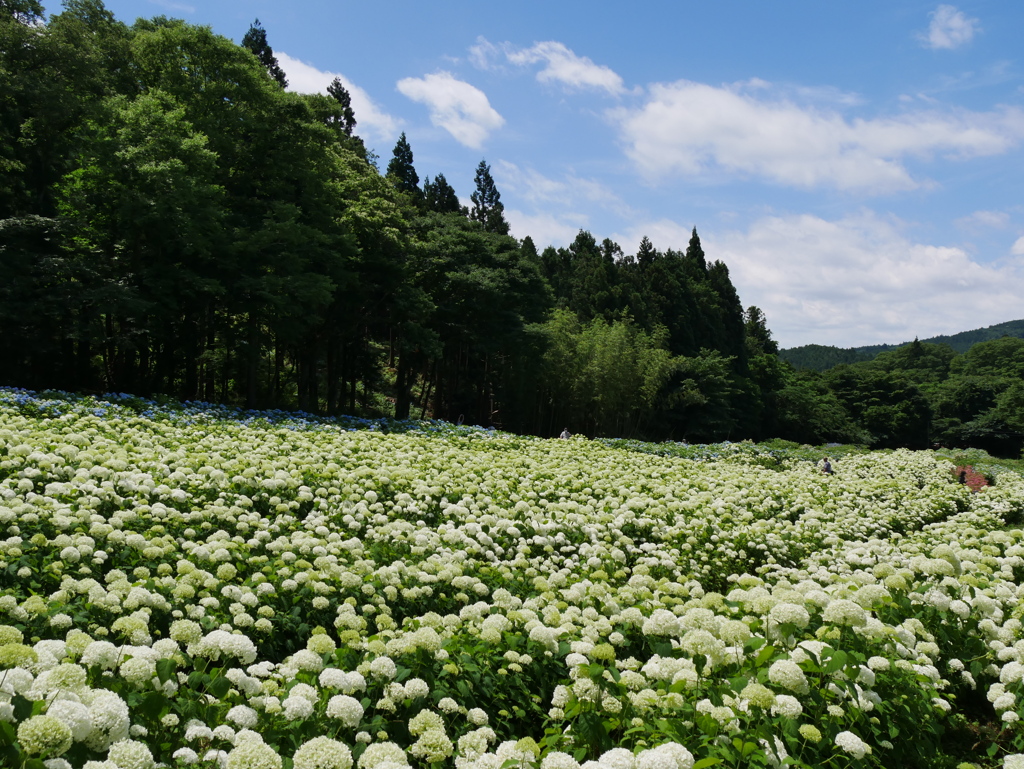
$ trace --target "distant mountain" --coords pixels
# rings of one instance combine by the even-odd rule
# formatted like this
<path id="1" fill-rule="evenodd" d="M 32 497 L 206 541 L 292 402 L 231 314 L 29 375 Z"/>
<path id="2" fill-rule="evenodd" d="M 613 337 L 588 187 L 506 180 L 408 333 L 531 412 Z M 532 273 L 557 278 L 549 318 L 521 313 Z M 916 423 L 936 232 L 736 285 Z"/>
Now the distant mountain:
<path id="1" fill-rule="evenodd" d="M 812 344 L 799 347 L 780 350 L 779 355 L 798 369 L 809 369 L 824 371 L 837 365 L 854 363 L 873 359 L 881 352 L 898 348 L 912 342 L 905 342 L 898 345 L 872 345 L 853 348 L 842 348 Z M 920 340 L 922 342 L 938 344 L 947 344 L 959 353 L 963 353 L 976 343 L 1008 336 L 1020 338 L 1024 338 L 1024 318 L 974 330 L 961 332 L 953 335 L 942 335 Z"/>

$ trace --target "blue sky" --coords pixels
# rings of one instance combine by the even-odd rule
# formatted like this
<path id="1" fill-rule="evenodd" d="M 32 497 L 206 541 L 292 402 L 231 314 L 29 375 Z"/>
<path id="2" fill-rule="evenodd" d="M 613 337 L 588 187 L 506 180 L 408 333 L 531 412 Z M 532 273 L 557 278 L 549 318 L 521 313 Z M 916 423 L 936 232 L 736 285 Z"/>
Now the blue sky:
<path id="1" fill-rule="evenodd" d="M 846 346 L 907 341 L 1024 318 L 1024 63 L 1024 4 L 1015 0 L 966 0 L 954 4 L 893 0 L 829 3 L 813 0 L 612 3 L 608 2 L 401 2 L 192 0 L 108 0 L 107 6 L 122 22 L 161 14 L 182 18 L 238 41 L 258 16 L 294 90 L 318 91 L 338 75 L 352 92 L 358 132 L 386 165 L 400 132 L 406 132 L 421 179 L 441 172 L 467 202 L 479 160 L 490 164 L 515 237 L 532 236 L 538 247 L 567 245 L 582 227 L 633 254 L 644 234 L 660 249 L 684 249 L 695 225 L 709 258 L 725 261 L 745 306 L 758 305 L 783 348 L 811 343 Z"/>

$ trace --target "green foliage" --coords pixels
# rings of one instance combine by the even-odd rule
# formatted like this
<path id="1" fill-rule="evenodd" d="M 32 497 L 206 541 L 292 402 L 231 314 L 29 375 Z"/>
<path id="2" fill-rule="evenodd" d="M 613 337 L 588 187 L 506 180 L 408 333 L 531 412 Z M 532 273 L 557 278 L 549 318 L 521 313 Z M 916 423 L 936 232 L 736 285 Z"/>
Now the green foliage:
<path id="1" fill-rule="evenodd" d="M 599 317 L 583 325 L 568 310 L 556 310 L 544 328 L 548 341 L 543 380 L 552 403 L 559 404 L 558 417 L 573 430 L 598 435 L 628 435 L 653 416 L 665 395 L 665 387 L 681 364 L 664 347 L 666 336 L 664 328 L 650 336 L 627 317 L 610 323 Z"/>
<path id="2" fill-rule="evenodd" d="M 824 379 L 844 407 L 872 437 L 872 446 L 893 448 L 901 446 L 923 448 L 928 445 L 931 411 L 928 402 L 919 388 L 901 375 L 869 370 L 861 370 L 846 366 L 839 366 L 825 373 Z"/>
<path id="3" fill-rule="evenodd" d="M 387 175 L 397 189 L 418 199 L 422 195 L 419 185 L 419 177 L 414 168 L 412 150 L 403 131 L 393 150 L 393 156 L 387 167 Z"/>
<path id="4" fill-rule="evenodd" d="M 443 173 L 439 173 L 432 182 L 428 176 L 424 181 L 423 194 L 426 207 L 430 210 L 439 213 L 462 213 L 462 207 L 454 190 L 447 181 Z"/>
<path id="5" fill-rule="evenodd" d="M 476 169 L 475 180 L 475 191 L 470 195 L 473 205 L 470 211 L 470 219 L 481 223 L 486 231 L 501 235 L 507 235 L 509 231 L 509 226 L 504 217 L 504 206 L 501 202 L 500 196 L 490 172 L 490 166 L 482 159 Z"/>
<path id="6" fill-rule="evenodd" d="M 241 45 L 251 51 L 270 76 L 283 88 L 287 88 L 287 79 L 276 58 L 271 47 L 268 42 L 266 32 L 257 18 L 243 37 Z"/>

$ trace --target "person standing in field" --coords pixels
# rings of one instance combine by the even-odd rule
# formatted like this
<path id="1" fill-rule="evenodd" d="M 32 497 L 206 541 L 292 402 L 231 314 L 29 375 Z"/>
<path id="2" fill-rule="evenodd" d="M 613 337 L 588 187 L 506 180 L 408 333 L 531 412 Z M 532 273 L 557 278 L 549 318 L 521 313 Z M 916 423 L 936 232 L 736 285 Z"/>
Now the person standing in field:
<path id="1" fill-rule="evenodd" d="M 822 470 L 824 474 L 830 475 L 834 472 L 828 457 L 825 457 L 823 461 Z"/>

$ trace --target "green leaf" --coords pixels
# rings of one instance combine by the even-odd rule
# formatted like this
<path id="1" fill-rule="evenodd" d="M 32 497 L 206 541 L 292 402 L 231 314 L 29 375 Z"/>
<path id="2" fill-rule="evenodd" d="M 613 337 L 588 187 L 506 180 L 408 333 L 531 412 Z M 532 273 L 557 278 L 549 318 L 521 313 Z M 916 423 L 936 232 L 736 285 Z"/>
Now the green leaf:
<path id="1" fill-rule="evenodd" d="M 33 713 L 33 702 L 29 700 L 21 695 L 15 695 L 12 699 L 15 721 L 20 722 L 30 717 Z"/>
<path id="2" fill-rule="evenodd" d="M 20 759 L 20 751 L 12 745 L 8 745 L 0 747 L 0 765 L 5 766 L 10 766 L 14 767 L 19 765 Z"/>
<path id="3" fill-rule="evenodd" d="M 841 650 L 834 650 L 828 661 L 823 667 L 823 673 L 830 674 L 837 671 L 845 666 L 847 662 L 847 654 Z"/>
<path id="4" fill-rule="evenodd" d="M 173 660 L 164 658 L 157 661 L 156 666 L 157 675 L 161 683 L 165 683 L 170 680 L 175 676 L 176 668 L 176 664 Z"/>
<path id="5" fill-rule="evenodd" d="M 744 649 L 749 652 L 756 651 L 766 644 L 766 639 L 759 637 L 751 637 L 744 642 Z M 708 758 L 703 760 L 709 760 Z"/>
<path id="6" fill-rule="evenodd" d="M 715 757 L 708 757 L 698 761 L 693 765 L 692 769 L 705 769 L 720 763 L 722 763 L 722 759 Z"/>
<path id="7" fill-rule="evenodd" d="M 223 676 L 218 676 L 210 685 L 209 692 L 218 699 L 222 699 L 226 693 L 231 689 L 231 681 L 227 678 Z"/>
<path id="8" fill-rule="evenodd" d="M 154 721 L 159 718 L 164 708 L 169 703 L 167 698 L 162 692 L 154 691 L 147 694 L 138 708 L 138 710 L 141 714 Z"/>
<path id="9" fill-rule="evenodd" d="M 766 645 L 758 654 L 753 665 L 756 667 L 761 667 L 774 655 L 776 650 L 774 646 L 770 645 Z"/>

